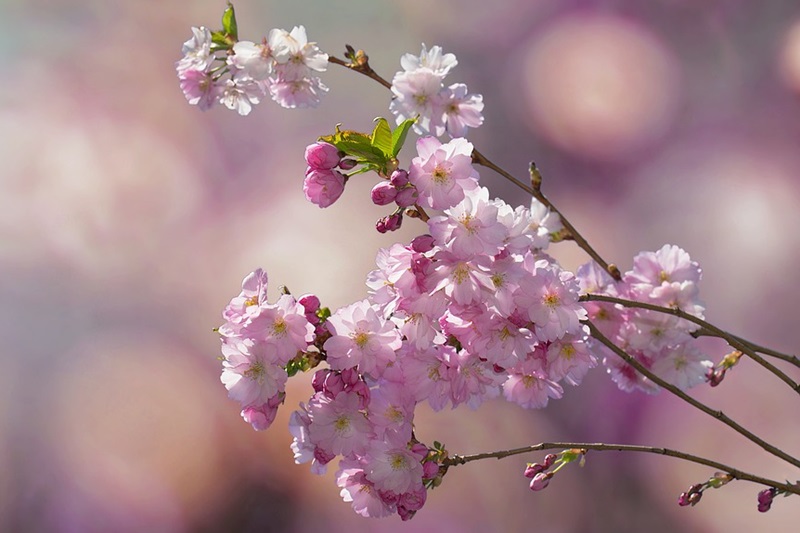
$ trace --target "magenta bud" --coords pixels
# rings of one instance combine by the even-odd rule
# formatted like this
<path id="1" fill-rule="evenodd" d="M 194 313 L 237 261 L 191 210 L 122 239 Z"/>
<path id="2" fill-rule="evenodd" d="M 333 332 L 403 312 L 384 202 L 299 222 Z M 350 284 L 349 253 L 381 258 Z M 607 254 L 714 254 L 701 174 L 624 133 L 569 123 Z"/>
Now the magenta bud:
<path id="1" fill-rule="evenodd" d="M 435 242 L 434 238 L 428 234 L 423 234 L 413 239 L 410 244 L 411 248 L 416 252 L 421 253 L 425 253 L 433 249 Z"/>
<path id="2" fill-rule="evenodd" d="M 716 387 L 721 383 L 725 376 L 726 368 L 722 367 L 715 369 L 709 369 L 706 374 L 706 379 L 711 387 Z"/>
<path id="3" fill-rule="evenodd" d="M 526 468 L 523 475 L 527 478 L 534 478 L 538 474 L 545 470 L 545 466 L 539 463 L 529 463 Z"/>
<path id="4" fill-rule="evenodd" d="M 393 171 L 390 177 L 391 184 L 397 188 L 403 187 L 409 183 L 408 178 L 408 172 L 402 169 L 398 169 Z"/>
<path id="5" fill-rule="evenodd" d="M 400 228 L 402 223 L 402 214 L 398 213 L 393 214 L 382 218 L 376 223 L 376 228 L 378 232 L 382 233 L 386 233 L 390 231 L 394 231 Z"/>
<path id="6" fill-rule="evenodd" d="M 545 469 L 549 469 L 555 462 L 558 458 L 559 457 L 555 454 L 550 453 L 552 454 L 548 454 L 545 456 L 544 465 Z"/>
<path id="7" fill-rule="evenodd" d="M 360 404 L 359 404 L 361 409 L 366 409 L 369 405 L 371 396 L 369 386 L 363 381 L 359 381 L 352 387 L 351 392 L 355 392 L 359 396 Z"/>
<path id="8" fill-rule="evenodd" d="M 356 160 L 350 159 L 342 159 L 339 163 L 339 165 L 338 165 L 340 169 L 345 171 L 350 170 L 356 166 L 358 164 Z"/>
<path id="9" fill-rule="evenodd" d="M 530 484 L 530 489 L 534 491 L 542 490 L 548 486 L 551 478 L 553 477 L 553 472 L 548 472 L 546 473 L 542 472 L 535 475 L 532 480 Z"/>
<path id="10" fill-rule="evenodd" d="M 423 463 L 423 479 L 432 479 L 439 474 L 439 466 L 437 462 L 433 461 L 428 461 Z"/>
<path id="11" fill-rule="evenodd" d="M 414 454 L 417 455 L 422 459 L 426 457 L 428 453 L 428 447 L 420 442 L 417 442 L 411 445 L 410 451 Z"/>
<path id="12" fill-rule="evenodd" d="M 341 371 L 341 376 L 344 383 L 348 388 L 348 390 L 360 381 L 360 375 L 354 366 Z"/>
<path id="13" fill-rule="evenodd" d="M 307 294 L 301 296 L 298 301 L 303 307 L 306 314 L 311 313 L 316 313 L 320 308 L 320 300 L 315 295 L 311 294 Z"/>
<path id="14" fill-rule="evenodd" d="M 758 493 L 758 512 L 767 512 L 771 507 L 774 498 L 777 493 L 777 489 L 773 488 L 763 490 Z"/>
<path id="15" fill-rule="evenodd" d="M 417 189 L 411 186 L 408 186 L 403 188 L 399 188 L 396 196 L 394 200 L 399 207 L 410 207 L 416 204 L 418 197 L 418 193 Z"/>
<path id="16" fill-rule="evenodd" d="M 330 372 L 326 377 L 323 384 L 323 392 L 334 398 L 340 393 L 345 390 L 345 383 L 340 373 L 336 372 Z"/>
<path id="17" fill-rule="evenodd" d="M 394 201 L 398 191 L 393 185 L 385 181 L 381 181 L 375 185 L 371 191 L 371 198 L 374 204 L 381 206 L 390 204 Z"/>
<path id="18" fill-rule="evenodd" d="M 310 168 L 318 170 L 321 169 L 331 170 L 339 164 L 341 158 L 338 149 L 334 146 L 328 143 L 321 142 L 317 142 L 308 146 L 305 151 L 305 159 Z"/>
<path id="19" fill-rule="evenodd" d="M 324 383 L 326 379 L 331 372 L 329 369 L 321 369 L 316 371 L 312 379 L 312 386 L 315 392 L 322 392 L 324 389 Z"/>

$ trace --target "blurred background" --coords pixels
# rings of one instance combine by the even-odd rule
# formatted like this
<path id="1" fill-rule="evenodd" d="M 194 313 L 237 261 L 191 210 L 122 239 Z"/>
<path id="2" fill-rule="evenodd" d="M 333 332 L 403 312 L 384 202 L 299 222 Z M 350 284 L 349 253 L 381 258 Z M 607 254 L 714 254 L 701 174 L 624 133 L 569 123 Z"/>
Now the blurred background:
<path id="1" fill-rule="evenodd" d="M 541 460 L 541 454 L 454 468 L 413 521 L 360 519 L 339 497 L 332 475 L 320 478 L 292 462 L 287 414 L 311 393 L 307 377 L 296 378 L 273 429 L 258 434 L 243 422 L 220 382 L 219 340 L 212 330 L 245 274 L 260 266 L 269 271 L 272 299 L 283 284 L 297 294 L 314 292 L 332 309 L 362 298 L 377 248 L 413 238 L 423 227 L 410 219 L 397 234 L 379 235 L 372 225 L 389 211 L 369 203 L 370 176 L 351 181 L 342 200 L 325 211 L 303 200 L 304 147 L 342 121 L 348 129 L 368 130 L 374 117 L 388 114 L 389 92 L 335 65 L 322 77 L 331 91 L 318 110 L 287 111 L 265 101 L 247 118 L 220 107 L 204 113 L 184 102 L 173 67 L 192 25 L 219 28 L 223 1 L 4 0 L 0 6 L 0 41 L 6 60 L 0 94 L 0 531 L 127 532 L 132 531 L 203 532 L 231 531 L 648 532 L 795 531 L 800 519 L 799 498 L 778 499 L 766 515 L 756 512 L 756 485 L 737 482 L 706 494 L 696 508 L 678 508 L 677 495 L 714 472 L 667 458 L 593 452 L 584 468 L 565 468 L 544 492 L 532 493 L 522 475 L 525 462 Z M 439 43 L 460 62 L 448 79 L 484 95 L 486 123 L 469 137 L 486 156 L 524 179 L 528 162 L 535 159 L 545 178 L 544 190 L 607 259 L 627 270 L 634 254 L 670 243 L 683 246 L 704 269 L 703 296 L 710 321 L 751 340 L 796 354 L 800 343 L 796 275 L 800 251 L 800 6 L 796 0 L 513 0 L 294 2 L 238 0 L 240 38 L 257 41 L 272 28 L 303 24 L 324 51 L 341 57 L 346 43 L 366 50 L 376 71 L 391 79 L 401 54 Z M 425 441 L 442 440 L 453 453 L 489 451 L 560 439 L 661 445 L 704 455 L 780 480 L 800 475 L 724 427 L 669 396 L 624 395 L 599 368 L 543 411 L 526 411 L 498 400 L 471 411 L 417 412 L 418 435 Z M 750 361 L 743 361 L 718 389 L 699 387 L 693 393 L 794 455 L 800 454 L 798 396 Z M 481 181 L 513 205 L 530 200 L 486 169 Z M 553 251 L 571 269 L 587 260 L 577 248 L 565 243 Z"/>

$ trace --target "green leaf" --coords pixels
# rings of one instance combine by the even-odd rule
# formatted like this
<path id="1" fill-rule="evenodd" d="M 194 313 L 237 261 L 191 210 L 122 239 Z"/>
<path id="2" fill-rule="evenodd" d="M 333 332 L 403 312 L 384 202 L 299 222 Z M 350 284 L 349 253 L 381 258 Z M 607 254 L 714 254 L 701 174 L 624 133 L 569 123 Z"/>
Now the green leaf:
<path id="1" fill-rule="evenodd" d="M 229 2 L 222 18 L 223 30 L 227 36 L 231 37 L 234 41 L 238 41 L 238 29 L 233 4 Z"/>
<path id="2" fill-rule="evenodd" d="M 218 45 L 224 49 L 229 49 L 232 45 L 224 31 L 213 31 L 212 34 L 212 42 L 217 45 Z"/>
<path id="3" fill-rule="evenodd" d="M 372 133 L 371 140 L 371 145 L 379 149 L 382 153 L 388 159 L 392 157 L 393 137 L 392 132 L 387 120 L 381 117 L 375 118 L 376 125 Z"/>
<path id="4" fill-rule="evenodd" d="M 372 145 L 372 137 L 363 133 L 346 130 L 342 132 L 337 124 L 336 131 L 333 135 L 319 137 L 319 140 L 333 145 L 348 156 L 355 158 L 360 163 L 372 164 L 380 168 L 385 168 L 388 158 L 382 150 Z"/>
<path id="5" fill-rule="evenodd" d="M 395 158 L 396 158 L 402 148 L 407 136 L 409 130 L 416 121 L 416 118 L 412 119 L 407 119 L 400 124 L 392 133 L 392 137 L 390 155 Z"/>

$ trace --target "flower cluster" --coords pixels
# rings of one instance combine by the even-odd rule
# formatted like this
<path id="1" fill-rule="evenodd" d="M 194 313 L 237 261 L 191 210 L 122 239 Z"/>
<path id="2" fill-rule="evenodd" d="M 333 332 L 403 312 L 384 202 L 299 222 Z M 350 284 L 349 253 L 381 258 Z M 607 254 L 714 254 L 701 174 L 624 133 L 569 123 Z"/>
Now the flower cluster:
<path id="1" fill-rule="evenodd" d="M 314 314 L 314 308 L 308 309 L 290 295 L 283 295 L 272 305 L 267 300 L 268 275 L 259 268 L 244 279 L 240 294 L 231 300 L 222 315 L 226 321 L 218 330 L 222 339 L 223 369 L 221 380 L 229 392 L 229 397 L 240 402 L 242 406 L 241 416 L 257 430 L 267 429 L 274 420 L 278 409 L 285 396 L 285 384 L 288 377 L 286 366 L 300 353 L 306 351 L 315 339 L 315 328 L 313 322 L 319 321 Z"/>
<path id="2" fill-rule="evenodd" d="M 683 390 L 705 381 L 709 370 L 714 366 L 698 348 L 691 333 L 698 329 L 697 325 L 672 315 L 650 310 L 625 308 L 619 305 L 600 302 L 587 302 L 586 307 L 591 319 L 604 335 L 631 355 L 644 366 L 669 383 Z M 656 252 L 642 252 L 634 258 L 633 269 L 625 273 L 621 281 L 616 282 L 594 263 L 585 264 L 576 272 L 584 293 L 612 296 L 679 310 L 702 319 L 704 308 L 698 300 L 698 283 L 701 277 L 701 269 L 683 249 L 673 245 L 666 245 Z M 659 387 L 616 356 L 608 354 L 604 361 L 612 377 L 621 389 L 627 391 L 638 389 L 651 393 L 657 392 Z M 595 340 L 598 350 L 607 350 Z"/>
<path id="3" fill-rule="evenodd" d="M 205 111 L 218 102 L 242 115 L 247 115 L 267 94 L 280 105 L 287 108 L 315 107 L 319 103 L 321 95 L 328 90 L 315 73 L 327 70 L 328 57 L 312 42 L 308 42 L 305 28 L 297 25 L 291 32 L 275 28 L 259 43 L 241 40 L 230 34 L 214 39 L 216 34 L 204 27 L 192 27 L 193 36 L 184 43 L 182 51 L 185 56 L 175 64 L 181 87 L 189 103 Z"/>
<path id="4" fill-rule="evenodd" d="M 391 89 L 394 96 L 390 108 L 397 118 L 398 123 L 409 118 L 419 117 L 414 129 L 420 134 L 427 133 L 439 137 L 446 132 L 452 137 L 464 137 L 469 129 L 480 126 L 483 122 L 483 100 L 481 94 L 469 94 L 466 84 L 458 83 L 444 86 L 444 78 L 458 64 L 455 55 L 443 53 L 441 47 L 433 46 L 429 51 L 423 43 L 420 56 L 406 54 L 401 57 L 401 65 L 403 70 L 396 73 L 392 81 Z"/>

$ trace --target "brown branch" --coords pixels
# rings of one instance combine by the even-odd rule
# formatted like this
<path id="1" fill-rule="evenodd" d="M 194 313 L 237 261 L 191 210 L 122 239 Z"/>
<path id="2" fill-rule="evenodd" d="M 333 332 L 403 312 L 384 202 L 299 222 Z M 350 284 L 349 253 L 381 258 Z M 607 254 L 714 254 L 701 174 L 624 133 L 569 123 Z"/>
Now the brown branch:
<path id="1" fill-rule="evenodd" d="M 800 468 L 800 460 L 790 455 L 762 439 L 736 422 L 719 410 L 714 410 L 701 402 L 690 396 L 680 389 L 657 376 L 638 361 L 611 341 L 589 320 L 581 321 L 589 327 L 591 336 L 604 345 L 643 375 L 656 384 L 708 415 L 718 420 L 763 449 L 769 453 L 780 458 L 796 467 Z"/>
<path id="2" fill-rule="evenodd" d="M 691 322 L 703 328 L 717 337 L 724 339 L 732 347 L 742 352 L 790 386 L 796 393 L 800 394 L 800 385 L 792 380 L 789 376 L 757 354 L 747 343 L 706 321 L 677 308 L 665 307 L 647 303 L 596 294 L 586 294 L 581 297 L 581 301 L 591 301 L 612 303 L 631 308 L 640 308 L 674 316 Z"/>
<path id="3" fill-rule="evenodd" d="M 595 443 L 555 442 L 551 443 L 542 443 L 531 446 L 509 450 L 461 456 L 455 455 L 445 460 L 443 464 L 446 468 L 488 458 L 500 459 L 512 456 L 545 450 L 562 449 L 578 449 L 598 451 L 612 451 L 648 453 L 668 456 L 717 469 L 728 474 L 734 479 L 747 481 L 779 489 L 786 492 L 800 495 L 800 486 L 780 482 L 745 472 L 722 463 L 676 450 L 665 448 L 634 445 Z"/>
<path id="4" fill-rule="evenodd" d="M 738 336 L 736 336 L 731 334 L 731 336 L 740 342 L 750 347 L 751 350 L 785 361 L 799 368 L 800 368 L 800 357 L 794 355 L 786 354 L 770 348 L 762 346 Z M 696 337 L 704 336 L 720 337 L 712 331 L 705 328 L 700 329 L 691 334 Z"/>

